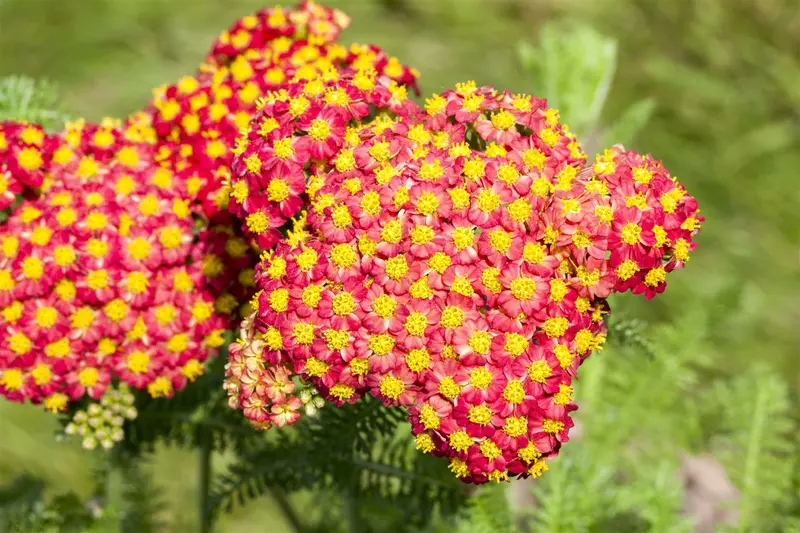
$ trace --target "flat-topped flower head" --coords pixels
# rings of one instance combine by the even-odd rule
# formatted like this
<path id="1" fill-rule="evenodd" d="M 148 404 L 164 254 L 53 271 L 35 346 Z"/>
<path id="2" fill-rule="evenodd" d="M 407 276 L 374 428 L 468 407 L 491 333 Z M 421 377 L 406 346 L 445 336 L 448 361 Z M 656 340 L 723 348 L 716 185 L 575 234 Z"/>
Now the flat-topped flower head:
<path id="1" fill-rule="evenodd" d="M 112 383 L 122 382 L 156 397 L 168 397 L 203 373 L 205 360 L 216 353 L 223 342 L 223 332 L 231 326 L 237 308 L 223 305 L 227 292 L 247 281 L 249 262 L 236 242 L 234 233 L 213 228 L 197 229 L 198 214 L 192 212 L 185 194 L 154 160 L 148 146 L 124 141 L 124 132 L 108 124 L 69 127 L 59 142 L 60 148 L 68 147 L 75 157 L 52 163 L 49 184 L 38 197 L 24 200 L 0 228 L 0 323 L 0 392 L 9 399 L 43 404 L 46 409 L 60 412 L 86 396 L 98 401 Z M 93 158 L 92 173 L 80 173 L 87 168 L 86 157 Z M 241 272 L 245 278 L 231 279 Z"/>
<path id="2" fill-rule="evenodd" d="M 292 85 L 268 98 L 243 141 L 234 166 L 234 187 L 246 192 L 235 208 L 239 216 L 264 213 L 248 230 L 257 234 L 274 215 L 271 192 L 304 185 L 309 209 L 296 221 L 293 236 L 261 259 L 255 277 L 259 293 L 244 336 L 233 347 L 258 364 L 231 361 L 228 388 L 233 405 L 245 405 L 256 392 L 251 384 L 272 379 L 275 373 L 295 375 L 312 383 L 327 401 L 340 405 L 370 394 L 387 404 L 408 406 L 418 450 L 449 458 L 452 472 L 463 481 L 477 483 L 540 475 L 568 437 L 574 405 L 572 381 L 581 363 L 605 342 L 606 297 L 614 290 L 654 293 L 663 290 L 665 273 L 684 264 L 700 220 L 694 200 L 653 159 L 616 148 L 589 165 L 574 136 L 543 100 L 468 83 L 427 99 L 424 110 L 401 106 L 378 85 L 360 88 L 355 80 Z M 257 397 L 261 411 L 244 410 L 255 424 L 274 423 L 271 407 L 284 399 Z M 389 113 L 366 110 L 386 101 Z"/>
<path id="3" fill-rule="evenodd" d="M 232 188 L 230 170 L 234 155 L 240 150 L 239 132 L 248 127 L 263 98 L 299 80 L 318 80 L 315 85 L 344 76 L 357 77 L 358 85 L 365 88 L 379 81 L 391 89 L 390 93 L 395 102 L 409 105 L 405 87 L 415 87 L 417 73 L 377 47 L 355 45 L 348 49 L 334 42 L 340 30 L 347 25 L 347 18 L 340 12 L 305 1 L 296 9 L 270 8 L 239 20 L 217 40 L 207 61 L 195 76 L 186 76 L 174 84 L 155 89 L 152 104 L 145 112 L 156 134 L 159 161 L 173 169 L 183 180 L 192 185 L 194 200 L 203 206 L 207 217 L 226 222 L 226 208 L 230 202 L 243 202 L 249 192 L 242 187 Z M 330 132 L 324 120 L 319 120 L 311 131 L 317 143 L 311 151 L 315 158 L 324 153 Z M 304 114 L 317 94 L 309 87 L 309 94 L 291 101 L 288 111 L 294 119 Z M 285 123 L 262 121 L 254 126 L 264 137 Z M 278 214 L 266 223 L 282 225 L 291 215 Z M 277 233 L 271 231 L 259 239 L 260 243 L 275 241 Z M 289 159 L 292 147 L 279 144 L 277 149 Z M 297 199 L 296 192 L 275 190 L 273 197 L 290 195 Z M 255 228 L 264 227 L 263 216 L 252 220 Z M 258 163 L 251 158 L 251 168 Z"/>

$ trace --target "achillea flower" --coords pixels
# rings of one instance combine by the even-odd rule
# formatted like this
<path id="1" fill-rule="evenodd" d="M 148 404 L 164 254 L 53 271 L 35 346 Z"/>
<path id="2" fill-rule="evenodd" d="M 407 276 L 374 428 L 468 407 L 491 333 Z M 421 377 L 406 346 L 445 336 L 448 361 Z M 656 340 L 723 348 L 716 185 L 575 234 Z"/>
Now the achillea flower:
<path id="1" fill-rule="evenodd" d="M 362 135 L 354 126 L 367 117 L 371 106 L 377 109 L 375 119 L 380 128 L 391 128 L 393 121 L 391 114 L 409 114 L 417 108 L 409 101 L 396 102 L 392 100 L 392 89 L 381 83 L 374 70 L 357 72 L 349 78 L 331 72 L 329 81 L 318 78 L 291 84 L 263 99 L 261 109 L 254 119 L 249 130 L 237 142 L 239 155 L 233 165 L 230 210 L 245 221 L 243 231 L 265 249 L 272 247 L 279 237 L 277 230 L 290 217 L 298 214 L 302 206 L 302 194 L 311 175 L 323 176 L 331 171 L 343 179 L 353 178 L 346 185 L 354 189 L 358 187 L 359 163 L 374 169 L 378 161 L 393 156 L 393 146 L 368 146 L 361 152 Z M 319 200 L 333 203 L 323 206 L 317 202 L 308 215 L 314 218 L 320 210 L 330 209 L 333 214 L 327 221 L 326 236 L 337 241 L 351 240 L 354 234 L 354 215 L 363 223 L 377 215 L 374 194 L 363 203 L 336 203 L 336 197 L 325 196 Z M 351 192 L 345 190 L 338 194 L 344 202 Z"/>
<path id="2" fill-rule="evenodd" d="M 544 101 L 467 83 L 427 100 L 425 110 L 392 106 L 380 84 L 364 90 L 351 81 L 328 82 L 324 93 L 316 81 L 291 86 L 269 98 L 241 142 L 233 176 L 248 196 L 233 209 L 241 216 L 268 204 L 270 179 L 304 180 L 309 201 L 309 211 L 297 220 L 291 237 L 262 259 L 255 271 L 259 296 L 245 336 L 233 345 L 228 388 L 234 405 L 245 405 L 244 383 L 294 373 L 314 384 L 326 399 L 339 406 L 369 393 L 387 404 L 408 406 L 418 450 L 450 458 L 451 470 L 463 481 L 477 483 L 540 475 L 568 437 L 574 405 L 572 381 L 580 364 L 605 341 L 606 298 L 612 289 L 652 294 L 663 289 L 665 273 L 684 264 L 700 220 L 695 201 L 652 159 L 615 147 L 589 168 L 576 140 Z M 338 135 L 317 155 L 331 154 L 309 165 L 303 148 L 323 132 Z M 360 112 L 360 101 L 383 102 L 403 111 L 398 118 Z M 274 423 L 268 401 L 257 400 L 258 410 L 245 408 L 245 415 L 257 424 Z M 327 128 L 302 114 L 319 114 L 321 109 L 347 106 L 340 120 L 326 119 Z M 298 99 L 310 100 L 304 112 L 293 117 L 290 110 Z M 253 363 L 239 362 L 245 352 Z"/>
<path id="3" fill-rule="evenodd" d="M 329 8 L 310 0 L 304 0 L 296 8 L 270 7 L 238 20 L 218 37 L 214 43 L 206 61 L 210 65 L 224 65 L 244 54 L 254 52 L 261 52 L 272 49 L 280 50 L 293 40 L 305 39 L 320 43 L 334 43 L 341 32 L 349 26 L 350 18 L 337 9 Z"/>
<path id="4" fill-rule="evenodd" d="M 227 291 L 251 277 L 232 280 L 231 275 L 247 270 L 246 243 L 231 233 L 212 228 L 198 232 L 183 188 L 175 187 L 171 171 L 155 164 L 150 146 L 125 140 L 125 132 L 108 122 L 99 125 L 80 123 L 68 127 L 48 169 L 50 181 L 39 196 L 22 202 L 0 229 L 0 306 L 0 392 L 11 400 L 43 403 L 48 410 L 61 411 L 85 396 L 98 400 L 113 382 L 120 381 L 157 397 L 171 395 L 202 374 L 205 360 L 219 348 L 236 307 L 223 304 Z M 108 435 L 95 438 L 104 445 L 116 438 Z"/>
<path id="5" fill-rule="evenodd" d="M 239 20 L 217 40 L 211 53 L 197 75 L 184 77 L 175 84 L 155 89 L 153 103 L 146 111 L 157 137 L 157 159 L 180 175 L 181 181 L 190 184 L 192 199 L 202 205 L 206 216 L 217 221 L 228 222 L 225 216 L 229 202 L 241 204 L 247 200 L 248 192 L 243 183 L 231 183 L 230 168 L 234 155 L 239 149 L 238 132 L 245 128 L 258 110 L 262 98 L 276 91 L 281 94 L 287 84 L 305 80 L 317 80 L 306 96 L 313 99 L 325 88 L 323 82 L 337 79 L 341 76 L 356 77 L 359 87 L 366 89 L 378 80 L 391 89 L 383 95 L 382 106 L 410 106 L 405 86 L 415 87 L 417 73 L 377 47 L 353 45 L 349 50 L 335 43 L 338 33 L 348 22 L 343 13 L 304 1 L 297 9 L 270 8 Z M 311 110 L 308 97 L 282 102 L 281 110 L 287 118 L 309 121 L 303 126 L 309 135 L 298 149 L 315 159 L 323 159 L 332 153 L 334 139 L 345 134 L 335 127 L 340 121 L 330 109 L 320 116 L 320 105 Z M 290 182 L 288 188 L 277 181 L 271 191 L 271 201 L 282 204 L 277 211 L 266 209 L 251 219 L 251 225 L 258 230 L 258 243 L 263 248 L 269 248 L 280 238 L 277 229 L 296 213 L 300 196 Z M 266 139 L 276 142 L 286 121 L 266 120 L 259 124 L 259 132 Z M 294 146 L 280 146 L 279 150 L 295 150 Z M 261 207 L 251 200 L 255 210 Z M 252 158 L 250 166 L 259 164 Z M 286 157 L 295 162 L 297 157 Z"/>
<path id="6" fill-rule="evenodd" d="M 40 126 L 23 122 L 9 122 L 0 122 L 0 209 L 5 209 L 14 204 L 18 196 L 22 194 L 25 189 L 31 190 L 40 188 L 43 184 L 45 172 L 49 164 L 54 140 L 51 136 L 46 134 Z"/>

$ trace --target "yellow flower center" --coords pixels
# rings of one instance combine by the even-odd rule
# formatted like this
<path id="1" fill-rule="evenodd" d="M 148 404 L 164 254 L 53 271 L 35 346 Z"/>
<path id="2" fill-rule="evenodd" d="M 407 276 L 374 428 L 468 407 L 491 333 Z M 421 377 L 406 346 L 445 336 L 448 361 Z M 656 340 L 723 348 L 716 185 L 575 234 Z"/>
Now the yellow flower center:
<path id="1" fill-rule="evenodd" d="M 404 326 L 409 335 L 413 336 L 422 337 L 428 325 L 427 316 L 421 313 L 413 312 L 407 318 Z"/>
<path id="2" fill-rule="evenodd" d="M 458 227 L 453 230 L 452 238 L 455 246 L 458 251 L 464 250 L 465 248 L 474 246 L 474 230 L 470 227 Z"/>
<path id="3" fill-rule="evenodd" d="M 441 380 L 439 384 L 438 389 L 441 395 L 447 398 L 452 400 L 459 396 L 462 389 L 461 385 L 456 383 L 451 376 L 446 376 Z"/>
<path id="4" fill-rule="evenodd" d="M 355 301 L 352 295 L 347 292 L 342 292 L 342 293 L 335 295 L 332 300 L 332 310 L 335 315 L 340 316 L 345 316 L 354 312 L 355 308 Z"/>
<path id="5" fill-rule="evenodd" d="M 483 404 L 471 406 L 468 413 L 468 419 L 473 423 L 483 426 L 488 425 L 490 422 L 493 414 L 490 408 Z"/>
<path id="6" fill-rule="evenodd" d="M 563 422 L 549 419 L 545 419 L 543 422 L 543 428 L 545 432 L 553 434 L 553 433 L 557 433 L 563 430 L 565 426 Z"/>
<path id="7" fill-rule="evenodd" d="M 452 264 L 452 260 L 449 256 L 442 252 L 436 252 L 428 261 L 428 266 L 432 269 L 442 275 L 448 267 Z"/>
<path id="8" fill-rule="evenodd" d="M 491 116 L 491 122 L 494 128 L 500 130 L 508 130 L 512 128 L 516 125 L 516 120 L 513 114 L 505 110 L 503 110 Z"/>
<path id="9" fill-rule="evenodd" d="M 544 384 L 551 375 L 552 373 L 552 369 L 545 360 L 536 360 L 528 368 L 527 373 L 530 379 L 538 383 Z"/>
<path id="10" fill-rule="evenodd" d="M 315 329 L 314 325 L 305 323 L 296 323 L 293 329 L 292 335 L 298 344 L 305 345 L 311 345 L 315 336 Z"/>
<path id="11" fill-rule="evenodd" d="M 636 261 L 630 259 L 626 259 L 616 268 L 616 273 L 620 280 L 626 281 L 636 274 L 640 270 Z"/>
<path id="12" fill-rule="evenodd" d="M 517 357 L 529 348 L 529 343 L 525 337 L 517 333 L 505 333 L 506 341 L 504 349 L 510 356 Z"/>
<path id="13" fill-rule="evenodd" d="M 510 437 L 514 438 L 519 437 L 527 433 L 528 425 L 527 417 L 508 417 L 502 430 Z"/>
<path id="14" fill-rule="evenodd" d="M 564 317 L 548 318 L 543 325 L 543 329 L 548 336 L 553 337 L 560 337 L 564 335 L 569 326 L 568 320 Z"/>
<path id="15" fill-rule="evenodd" d="M 536 283 L 534 279 L 526 276 L 521 276 L 511 281 L 510 288 L 513 296 L 520 301 L 526 301 L 532 298 L 536 290 Z"/>
<path id="16" fill-rule="evenodd" d="M 372 310 L 379 316 L 384 319 L 387 319 L 393 317 L 398 304 L 391 296 L 385 294 L 377 297 L 372 304 Z"/>
<path id="17" fill-rule="evenodd" d="M 331 212 L 331 218 L 333 222 L 334 227 L 339 229 L 343 229 L 349 227 L 352 223 L 352 218 L 348 209 L 346 205 L 342 204 L 336 204 L 333 208 Z"/>
<path id="18" fill-rule="evenodd" d="M 369 191 L 364 194 L 360 202 L 360 206 L 363 211 L 369 215 L 376 215 L 381 211 L 380 196 L 377 192 L 373 191 Z"/>
<path id="19" fill-rule="evenodd" d="M 447 306 L 442 312 L 440 323 L 444 327 L 448 329 L 454 329 L 462 325 L 465 317 L 465 313 L 460 307 L 454 306 Z"/>
<path id="20" fill-rule="evenodd" d="M 629 245 L 634 245 L 639 242 L 640 237 L 642 229 L 638 224 L 632 222 L 625 224 L 622 229 L 621 234 L 622 241 Z"/>
<path id="21" fill-rule="evenodd" d="M 177 248 L 181 245 L 183 238 L 183 234 L 180 228 L 173 226 L 168 226 L 161 230 L 159 237 L 159 242 L 167 249 L 173 249 Z"/>
<path id="22" fill-rule="evenodd" d="M 407 365 L 410 370 L 417 373 L 429 368 L 430 364 L 430 353 L 424 348 L 410 350 L 406 355 L 405 360 Z"/>
<path id="23" fill-rule="evenodd" d="M 395 340 L 391 335 L 383 333 L 385 334 L 380 334 L 372 335 L 369 340 L 369 347 L 376 355 L 381 356 L 386 355 L 392 351 L 395 345 Z"/>
<path id="24" fill-rule="evenodd" d="M 58 318 L 58 311 L 52 307 L 46 306 L 38 309 L 36 313 L 35 320 L 36 324 L 41 328 L 49 329 L 55 324 Z"/>
<path id="25" fill-rule="evenodd" d="M 403 255 L 398 255 L 387 260 L 385 268 L 386 273 L 389 278 L 396 281 L 400 280 L 408 273 L 409 269 L 408 263 Z"/>
<path id="26" fill-rule="evenodd" d="M 491 345 L 491 336 L 488 332 L 482 331 L 476 331 L 471 336 L 468 342 L 470 348 L 477 353 L 483 355 L 487 354 Z"/>
<path id="27" fill-rule="evenodd" d="M 500 203 L 500 195 L 489 189 L 482 189 L 477 195 L 478 208 L 485 213 L 491 213 L 499 207 Z"/>
<path id="28" fill-rule="evenodd" d="M 509 381 L 504 390 L 503 395 L 505 400 L 512 404 L 520 404 L 523 400 L 525 396 L 525 392 L 523 386 L 520 381 L 516 380 Z"/>
<path id="29" fill-rule="evenodd" d="M 470 373 L 469 384 L 480 390 L 486 389 L 491 383 L 493 376 L 491 372 L 484 367 L 479 367 L 471 369 Z"/>
<path id="30" fill-rule="evenodd" d="M 386 375 L 381 379 L 379 387 L 381 394 L 392 400 L 397 400 L 406 390 L 405 384 L 399 379 L 391 375 Z"/>

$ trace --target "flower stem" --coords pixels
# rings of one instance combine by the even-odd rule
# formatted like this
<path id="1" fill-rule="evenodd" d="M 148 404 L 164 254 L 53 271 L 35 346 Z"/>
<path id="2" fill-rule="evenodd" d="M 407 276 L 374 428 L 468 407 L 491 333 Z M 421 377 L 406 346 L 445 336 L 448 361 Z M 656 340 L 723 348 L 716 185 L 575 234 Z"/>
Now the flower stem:
<path id="1" fill-rule="evenodd" d="M 212 453 L 212 434 L 210 429 L 206 428 L 202 430 L 199 452 L 199 471 L 198 494 L 199 518 L 199 529 L 200 533 L 210 533 L 212 529 L 212 520 L 210 504 L 210 488 Z"/>
<path id="2" fill-rule="evenodd" d="M 347 524 L 347 531 L 350 533 L 362 533 L 362 527 L 356 501 L 351 490 L 347 490 L 343 495 L 344 511 L 344 517 Z"/>
<path id="3" fill-rule="evenodd" d="M 269 488 L 274 501 L 280 509 L 292 531 L 299 533 L 303 530 L 302 522 L 286 494 L 278 488 Z"/>

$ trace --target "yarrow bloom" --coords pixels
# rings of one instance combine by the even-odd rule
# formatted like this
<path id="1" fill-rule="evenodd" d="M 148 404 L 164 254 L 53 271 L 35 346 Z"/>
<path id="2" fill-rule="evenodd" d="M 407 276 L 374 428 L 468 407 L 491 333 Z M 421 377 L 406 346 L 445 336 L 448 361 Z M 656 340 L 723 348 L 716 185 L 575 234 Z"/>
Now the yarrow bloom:
<path id="1" fill-rule="evenodd" d="M 246 270 L 240 251 L 248 245 L 226 229 L 198 226 L 188 198 L 170 171 L 155 164 L 147 146 L 124 141 L 125 132 L 100 124 L 68 129 L 54 152 L 49 180 L 40 196 L 24 200 L 0 228 L 0 393 L 12 400 L 41 403 L 50 411 L 61 411 L 82 398 L 101 399 L 113 382 L 119 381 L 158 397 L 168 397 L 204 372 L 204 363 L 223 343 L 223 332 L 229 328 L 238 296 L 226 293 L 231 284 L 230 275 Z"/>
<path id="2" fill-rule="evenodd" d="M 287 85 L 279 91 L 268 93 L 259 103 L 260 110 L 243 136 L 238 138 L 235 152 L 238 156 L 232 168 L 230 211 L 245 221 L 243 231 L 263 249 L 270 249 L 281 237 L 278 230 L 290 218 L 299 213 L 310 192 L 321 185 L 320 179 L 330 171 L 342 176 L 352 175 L 357 177 L 350 182 L 355 187 L 358 182 L 358 167 L 365 165 L 371 169 L 381 166 L 394 156 L 394 147 L 387 143 L 367 147 L 359 142 L 359 129 L 363 120 L 369 117 L 374 120 L 377 128 L 390 128 L 398 117 L 418 112 L 418 107 L 407 98 L 405 88 L 378 76 L 374 69 L 368 68 L 345 76 L 332 69 L 320 77 Z M 333 238 L 352 237 L 353 228 L 335 216 L 330 221 L 329 235 Z M 371 217 L 378 213 L 358 211 L 353 215 Z M 352 217 L 349 211 L 340 211 L 343 217 Z"/>
<path id="3" fill-rule="evenodd" d="M 283 39 L 301 40 L 306 39 L 322 42 L 335 42 L 342 31 L 350 25 L 350 18 L 338 9 L 326 7 L 310 0 L 303 0 L 294 9 L 279 6 L 269 7 L 239 19 L 228 29 L 222 32 L 215 41 L 206 59 L 208 65 L 226 65 L 241 55 L 263 52 L 274 47 L 276 41 Z"/>
<path id="4" fill-rule="evenodd" d="M 155 130 L 158 148 L 157 159 L 173 168 L 190 187 L 209 218 L 228 223 L 227 210 L 230 195 L 241 197 L 243 191 L 230 189 L 230 168 L 240 130 L 245 129 L 258 108 L 261 96 L 281 89 L 290 82 L 323 76 L 329 78 L 372 68 L 384 78 L 396 83 L 398 93 L 408 86 L 416 88 L 417 73 L 377 47 L 354 45 L 348 49 L 334 42 L 349 20 L 342 13 L 310 2 L 304 2 L 295 9 L 277 7 L 264 10 L 239 20 L 217 40 L 209 56 L 196 75 L 184 77 L 175 84 L 156 88 L 152 104 L 145 112 Z M 277 232 L 267 232 L 258 240 L 263 249 L 270 248 L 278 239 Z M 296 101 L 291 111 L 295 116 L 305 113 L 304 101 Z M 277 215 L 270 223 L 284 224 L 295 213 Z M 263 124 L 264 136 L 278 126 Z"/>
<path id="5" fill-rule="evenodd" d="M 0 122 L 0 210 L 10 207 L 23 192 L 26 188 L 30 190 L 41 187 L 44 180 L 44 171 L 47 166 L 53 143 L 53 138 L 44 132 L 41 126 L 24 122 L 10 122 Z"/>
<path id="6" fill-rule="evenodd" d="M 572 382 L 581 363 L 605 342 L 606 297 L 613 291 L 643 293 L 648 298 L 664 289 L 666 273 L 685 264 L 701 221 L 696 203 L 656 160 L 615 146 L 590 167 L 575 138 L 543 100 L 468 83 L 427 99 L 424 111 L 391 103 L 385 113 L 358 111 L 365 94 L 354 90 L 355 80 L 341 80 L 327 89 L 312 81 L 269 98 L 251 124 L 234 163 L 234 186 L 246 191 L 232 209 L 244 218 L 260 212 L 268 222 L 281 207 L 268 204 L 276 179 L 294 192 L 304 185 L 309 207 L 297 217 L 288 237 L 262 258 L 256 269 L 255 313 L 243 325 L 242 337 L 231 346 L 227 386 L 232 402 L 259 428 L 294 421 L 293 376 L 312 382 L 326 400 L 340 406 L 369 393 L 388 405 L 407 406 L 418 450 L 448 458 L 452 472 L 467 483 L 540 475 L 568 437 L 574 405 Z M 313 121 L 332 105 L 347 108 L 324 129 Z M 326 153 L 311 163 L 307 152 L 322 139 Z M 309 103 L 296 116 L 289 111 L 300 97 Z"/>
<path id="7" fill-rule="evenodd" d="M 464 482 L 478 483 L 541 475 L 570 436 L 574 378 L 581 363 L 605 342 L 609 294 L 629 291 L 651 298 L 665 289 L 667 273 L 686 265 L 702 221 L 697 203 L 657 160 L 614 146 L 589 164 L 575 137 L 543 99 L 465 83 L 426 99 L 422 109 L 407 98 L 419 74 L 373 45 L 344 47 L 335 42 L 350 20 L 342 13 L 307 0 L 294 9 L 270 8 L 240 19 L 219 37 L 196 74 L 155 90 L 151 105 L 123 120 L 75 121 L 55 137 L 28 123 L 0 123 L 0 210 L 24 198 L 0 229 L 0 395 L 61 412 L 82 402 L 66 432 L 84 436 L 84 447 L 110 447 L 122 438 L 121 425 L 136 416 L 129 390 L 138 389 L 167 398 L 203 373 L 205 360 L 217 352 L 239 306 L 248 310 L 224 371 L 229 403 L 260 429 L 292 424 L 327 403 L 339 406 L 370 394 L 387 405 L 406 406 L 418 450 L 448 459 L 451 472 Z"/>

